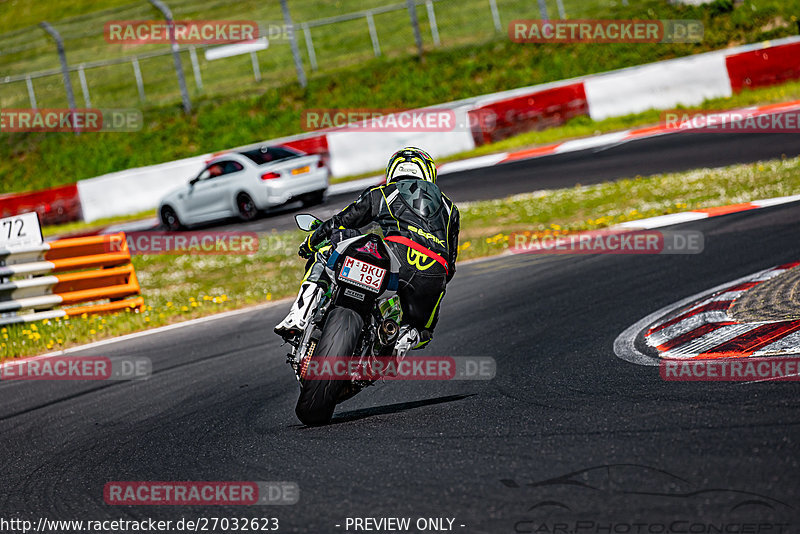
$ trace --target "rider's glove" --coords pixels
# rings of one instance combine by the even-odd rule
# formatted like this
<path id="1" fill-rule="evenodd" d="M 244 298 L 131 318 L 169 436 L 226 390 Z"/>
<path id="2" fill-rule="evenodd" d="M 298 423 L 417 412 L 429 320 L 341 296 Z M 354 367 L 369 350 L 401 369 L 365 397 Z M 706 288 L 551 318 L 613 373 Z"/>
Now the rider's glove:
<path id="1" fill-rule="evenodd" d="M 310 258 L 314 253 L 314 249 L 311 244 L 310 240 L 312 235 L 309 235 L 302 243 L 299 248 L 298 255 L 303 258 L 306 259 Z"/>

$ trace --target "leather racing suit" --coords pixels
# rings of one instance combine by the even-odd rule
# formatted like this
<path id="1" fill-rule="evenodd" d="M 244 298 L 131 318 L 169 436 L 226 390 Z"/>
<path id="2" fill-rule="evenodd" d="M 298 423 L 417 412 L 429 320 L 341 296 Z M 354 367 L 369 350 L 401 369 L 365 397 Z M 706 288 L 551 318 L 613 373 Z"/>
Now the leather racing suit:
<path id="1" fill-rule="evenodd" d="M 421 332 L 427 331 L 429 339 L 437 323 L 440 304 L 444 296 L 446 285 L 455 274 L 460 226 L 460 214 L 454 203 L 444 195 L 436 184 L 415 178 L 401 178 L 386 184 L 365 190 L 358 199 L 321 225 L 309 238 L 309 243 L 315 250 L 338 230 L 358 230 L 375 221 L 380 227 L 387 245 L 401 261 L 398 290 L 405 321 Z M 310 269 L 306 280 L 317 282 L 324 268 L 324 255 L 317 254 L 316 262 Z"/>

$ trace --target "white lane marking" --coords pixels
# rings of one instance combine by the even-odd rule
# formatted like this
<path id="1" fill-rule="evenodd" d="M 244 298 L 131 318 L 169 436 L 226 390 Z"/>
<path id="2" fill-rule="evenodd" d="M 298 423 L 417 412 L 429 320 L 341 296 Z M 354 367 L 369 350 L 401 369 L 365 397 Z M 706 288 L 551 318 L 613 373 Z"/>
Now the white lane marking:
<path id="1" fill-rule="evenodd" d="M 705 298 L 728 287 L 739 284 L 752 279 L 753 275 L 751 274 L 733 281 L 729 281 L 704 291 L 695 294 L 663 307 L 641 319 L 620 333 L 614 341 L 613 348 L 615 355 L 621 359 L 637 365 L 654 366 L 659 366 L 660 358 L 644 354 L 635 347 L 635 341 L 639 333 L 660 318 L 668 315 L 675 310 L 686 306 L 691 303 Z"/>
<path id="2" fill-rule="evenodd" d="M 380 184 L 383 180 L 383 175 L 376 176 L 330 185 L 327 192 L 328 195 L 336 195 L 362 191 L 363 190 L 369 187 Z"/>
<path id="3" fill-rule="evenodd" d="M 764 272 L 753 278 L 752 281 L 756 281 L 761 282 L 771 279 L 785 272 L 788 269 L 772 269 Z"/>
<path id="4" fill-rule="evenodd" d="M 680 346 L 663 352 L 663 357 L 673 359 L 684 359 L 693 358 L 703 353 L 716 346 L 729 341 L 758 327 L 758 324 L 746 323 L 724 326 Z"/>
<path id="5" fill-rule="evenodd" d="M 139 220 L 114 224 L 108 226 L 102 230 L 103 233 L 108 234 L 123 232 L 131 232 L 144 231 L 160 226 L 160 220 L 156 217 Z"/>
<path id="6" fill-rule="evenodd" d="M 294 297 L 288 297 L 283 299 L 257 305 L 198 318 L 173 324 L 94 342 L 36 356 L 11 359 L 0 363 L 0 371 L 5 365 L 24 360 L 35 360 L 60 356 L 97 347 L 138 338 L 208 322 L 219 319 L 257 311 L 284 304 L 293 301 Z M 506 257 L 513 254 L 507 251 L 499 255 L 472 259 L 458 262 L 458 267 L 495 260 L 501 257 Z"/>
<path id="7" fill-rule="evenodd" d="M 437 168 L 437 174 L 441 175 L 493 166 L 501 162 L 511 154 L 505 153 L 492 154 L 456 161 L 445 163 Z M 334 184 L 329 187 L 328 192 L 329 195 L 337 195 L 360 191 L 368 187 L 380 184 L 384 178 L 383 174 L 366 178 Z"/>
<path id="8" fill-rule="evenodd" d="M 578 139 L 567 141 L 559 145 L 555 149 L 555 153 L 561 153 L 577 151 L 600 147 L 607 145 L 619 143 L 627 139 L 627 137 L 632 131 L 626 130 L 597 136 Z"/>
<path id="9" fill-rule="evenodd" d="M 793 202 L 800 201 L 800 194 L 796 195 L 766 199 L 753 201 L 750 203 L 756 205 L 761 208 L 773 206 Z"/>
<path id="10" fill-rule="evenodd" d="M 614 353 L 622 359 L 638 365 L 658 365 L 658 359 L 646 355 L 635 349 L 633 342 L 638 332 L 637 328 L 640 324 L 645 325 L 651 324 L 657 318 L 665 315 L 668 310 L 684 306 L 696 299 L 701 298 L 728 287 L 752 280 L 753 274 L 686 298 L 650 314 L 625 330 L 614 340 Z M 281 300 L 213 315 L 91 343 L 55 352 L 27 358 L 36 359 L 61 355 L 171 330 L 252 311 L 263 309 L 288 301 L 290 297 Z M 708 214 L 693 212 L 680 213 L 623 223 L 617 227 L 651 228 L 706 218 Z M 800 195 L 752 201 L 760 207 L 766 207 L 800 200 Z M 459 265 L 488 261 L 511 254 L 507 250 L 504 254 L 460 262 Z M 505 158 L 509 155 L 504 153 L 465 160 L 472 161 L 501 156 Z M 381 177 L 374 177 L 352 182 L 347 182 L 342 186 L 359 182 L 374 181 Z M 672 222 L 650 226 L 645 226 L 655 221 L 661 222 L 675 216 Z M 451 167 L 463 162 L 452 162 Z M 41 262 L 47 264 L 52 270 L 51 262 Z M 677 216 L 690 217 L 682 220 Z M 0 362 L 0 370 L 4 364 Z"/>
<path id="11" fill-rule="evenodd" d="M 230 311 L 208 316 L 202 317 L 165 326 L 90 343 L 36 356 L 29 358 L 19 358 L 0 363 L 0 369 L 7 365 L 26 359 L 35 360 L 53 357 L 77 352 L 111 344 L 152 335 L 209 322 L 216 320 L 253 312 L 279 305 L 293 299 L 293 297 L 288 298 Z"/>
<path id="12" fill-rule="evenodd" d="M 495 165 L 503 160 L 511 154 L 508 153 L 501 153 L 497 154 L 492 154 L 443 164 L 436 170 L 439 175 L 487 167 Z"/>
<path id="13" fill-rule="evenodd" d="M 713 311 L 703 312 L 689 317 L 675 324 L 653 333 L 645 338 L 648 345 L 655 347 L 659 346 L 679 336 L 689 332 L 707 323 L 711 323 L 722 322 L 730 320 L 727 314 L 724 310 L 715 310 Z"/>
<path id="14" fill-rule="evenodd" d="M 689 222 L 702 219 L 708 218 L 708 214 L 699 212 L 688 211 L 649 218 L 625 222 L 615 226 L 621 228 L 632 228 L 649 229 Z"/>
<path id="15" fill-rule="evenodd" d="M 704 212 L 689 211 L 684 212 L 631 221 L 618 224 L 613 228 L 634 228 L 649 229 L 692 221 L 701 219 L 710 218 L 709 214 Z M 753 205 L 751 209 L 757 209 L 800 201 L 800 195 L 794 195 L 794 196 L 778 197 L 771 199 L 754 200 L 749 203 Z"/>
<path id="16" fill-rule="evenodd" d="M 542 152 L 523 159 L 533 159 L 563 153 L 620 144 L 626 142 L 654 137 L 674 132 L 673 130 L 665 131 L 655 131 L 640 135 L 629 137 L 632 131 L 628 130 L 598 136 L 568 141 L 558 144 L 550 145 L 551 151 L 543 152 L 547 146 L 541 147 Z M 507 152 L 476 157 L 442 164 L 437 172 L 441 175 L 494 166 L 503 162 L 507 158 L 525 150 L 515 152 Z M 653 228 L 691 221 L 708 217 L 709 214 L 689 211 L 681 213 L 626 222 L 616 226 L 636 228 Z M 337 195 L 360 191 L 368 187 L 377 185 L 383 181 L 383 175 L 371 177 L 331 185 L 328 190 L 328 195 Z M 782 197 L 752 201 L 754 209 L 773 206 L 791 202 L 800 201 L 800 195 Z"/>
<path id="17" fill-rule="evenodd" d="M 666 317 L 663 321 L 660 321 L 652 326 L 651 328 L 657 328 L 668 322 L 673 320 L 678 317 L 682 316 L 694 311 L 711 302 L 714 299 L 705 299 L 696 303 L 690 307 L 680 313 L 670 317 Z"/>
<path id="18" fill-rule="evenodd" d="M 708 304 L 713 301 L 713 297 L 708 299 L 705 299 L 688 308 L 683 312 L 662 322 L 660 322 L 655 326 L 659 326 L 681 315 L 695 311 L 700 308 Z"/>
<path id="19" fill-rule="evenodd" d="M 779 380 L 779 378 L 800 376 L 800 373 L 796 373 L 792 374 L 788 374 L 783 377 L 772 377 L 756 380 L 744 382 L 741 382 L 735 385 L 742 385 L 759 383 Z"/>
<path id="20" fill-rule="evenodd" d="M 711 299 L 711 301 L 732 301 L 738 298 L 748 290 L 739 290 L 737 291 L 731 291 L 725 292 Z"/>

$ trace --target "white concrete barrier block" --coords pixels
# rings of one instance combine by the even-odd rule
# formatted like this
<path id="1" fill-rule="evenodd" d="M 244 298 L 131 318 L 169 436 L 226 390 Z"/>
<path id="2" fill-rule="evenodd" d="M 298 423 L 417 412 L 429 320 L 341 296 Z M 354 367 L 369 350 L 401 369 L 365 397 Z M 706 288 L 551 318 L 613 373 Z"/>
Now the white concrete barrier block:
<path id="1" fill-rule="evenodd" d="M 416 146 L 428 152 L 434 158 L 446 156 L 474 149 L 475 145 L 468 123 L 467 112 L 469 108 L 465 106 L 454 109 L 456 126 L 454 131 L 408 132 L 380 132 L 337 130 L 327 134 L 328 146 L 331 156 L 331 171 L 333 176 L 346 176 L 379 170 L 385 167 L 390 156 L 398 150 L 406 146 Z"/>
<path id="2" fill-rule="evenodd" d="M 81 201 L 84 221 L 89 222 L 104 218 L 139 213 L 143 211 L 156 208 L 161 199 L 168 193 L 187 182 L 200 171 L 210 154 L 151 166 L 126 170 L 80 181 L 77 185 Z"/>
<path id="3" fill-rule="evenodd" d="M 651 109 L 669 109 L 679 105 L 698 105 L 707 99 L 732 96 L 732 90 L 723 53 L 710 53 L 636 67 L 614 72 L 588 77 L 584 83 L 591 118 L 595 120 L 641 112 Z"/>

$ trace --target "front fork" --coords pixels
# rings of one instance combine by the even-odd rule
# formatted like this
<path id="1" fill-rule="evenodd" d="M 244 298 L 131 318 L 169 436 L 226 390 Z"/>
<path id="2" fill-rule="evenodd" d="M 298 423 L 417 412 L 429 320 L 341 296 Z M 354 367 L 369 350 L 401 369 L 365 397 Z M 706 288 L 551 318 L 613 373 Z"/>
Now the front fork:
<path id="1" fill-rule="evenodd" d="M 408 325 L 399 325 L 398 322 L 403 318 L 398 296 L 395 296 L 378 304 L 375 322 L 366 324 L 368 331 L 363 339 L 359 353 L 361 359 L 370 359 L 375 356 L 394 356 L 398 364 L 420 340 L 420 334 L 416 329 Z M 332 302 L 332 296 L 329 288 L 326 292 L 322 286 L 317 286 L 312 307 L 315 311 L 296 343 L 291 342 L 293 349 L 287 356 L 287 361 L 294 370 L 297 380 L 301 380 L 304 372 L 303 365 L 310 361 L 322 333 L 321 326 Z M 361 388 L 371 385 L 372 382 L 354 379 L 353 383 Z"/>
<path id="2" fill-rule="evenodd" d="M 319 326 L 321 320 L 325 315 L 330 304 L 330 296 L 324 291 L 323 287 L 318 284 L 314 294 L 312 306 L 313 313 L 301 335 L 296 341 L 289 341 L 292 349 L 287 355 L 287 363 L 289 363 L 295 373 L 296 379 L 300 381 L 303 373 L 302 365 L 310 360 L 322 332 Z"/>

